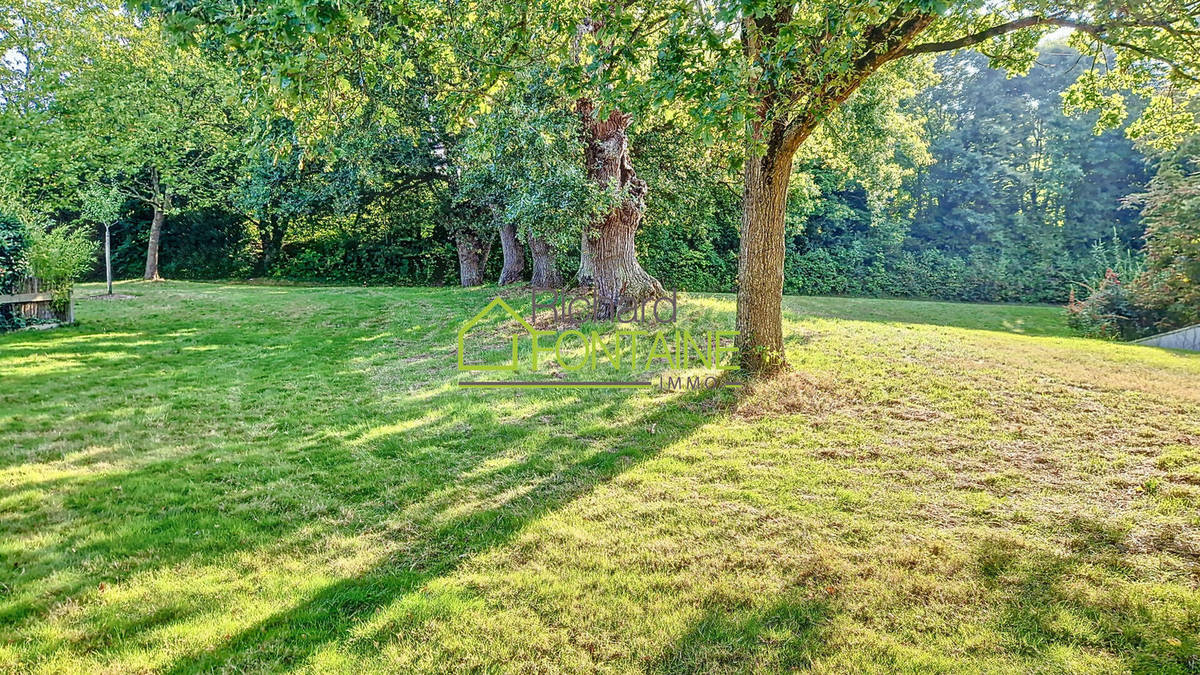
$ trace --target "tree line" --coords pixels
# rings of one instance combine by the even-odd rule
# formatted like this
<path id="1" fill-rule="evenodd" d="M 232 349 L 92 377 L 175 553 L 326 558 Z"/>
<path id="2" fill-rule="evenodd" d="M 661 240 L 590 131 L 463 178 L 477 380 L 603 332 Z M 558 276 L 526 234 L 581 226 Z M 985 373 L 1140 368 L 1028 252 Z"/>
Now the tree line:
<path id="1" fill-rule="evenodd" d="M 345 275 L 428 283 L 455 276 L 465 285 L 526 280 L 543 287 L 573 282 L 590 287 L 609 315 L 668 284 L 701 289 L 737 289 L 742 365 L 770 375 L 784 367 L 780 300 L 784 291 L 938 295 L 1011 300 L 1056 299 L 1101 237 L 1121 246 L 1138 245 L 1138 213 L 1119 206 L 1149 180 L 1141 155 L 1169 152 L 1196 129 L 1198 7 L 1184 0 L 994 3 L 919 1 L 676 3 L 385 2 L 169 0 L 128 5 L 17 0 L 0 18 L 0 115 L 7 158 L 0 179 L 5 208 L 30 222 L 68 221 L 83 213 L 82 197 L 95 182 L 110 186 L 126 199 L 116 252 L 127 261 L 134 242 L 144 246 L 144 278 L 160 277 L 164 245 L 197 275 L 270 274 L 334 279 Z"/>

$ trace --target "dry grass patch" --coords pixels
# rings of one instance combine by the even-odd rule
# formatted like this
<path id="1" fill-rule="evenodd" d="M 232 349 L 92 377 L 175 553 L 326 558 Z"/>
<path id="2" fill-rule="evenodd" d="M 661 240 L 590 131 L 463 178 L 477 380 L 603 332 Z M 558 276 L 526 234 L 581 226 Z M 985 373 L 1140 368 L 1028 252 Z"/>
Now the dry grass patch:
<path id="1" fill-rule="evenodd" d="M 792 371 L 770 380 L 750 382 L 743 390 L 742 395 L 734 407 L 733 414 L 738 418 L 749 421 L 792 415 L 802 415 L 820 418 L 840 409 L 854 404 L 860 398 L 856 392 L 828 377 L 823 377 Z"/>

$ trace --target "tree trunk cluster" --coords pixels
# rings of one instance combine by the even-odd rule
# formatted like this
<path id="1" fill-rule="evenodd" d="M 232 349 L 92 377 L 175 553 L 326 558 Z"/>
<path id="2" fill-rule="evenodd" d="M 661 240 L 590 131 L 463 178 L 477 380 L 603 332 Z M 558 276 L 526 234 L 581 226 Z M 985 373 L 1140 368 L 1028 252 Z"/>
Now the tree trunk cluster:
<path id="1" fill-rule="evenodd" d="M 599 319 L 610 318 L 656 294 L 666 295 L 662 285 L 642 268 L 636 259 L 635 236 L 645 210 L 647 183 L 636 175 L 630 157 L 628 129 L 633 117 L 616 109 L 603 119 L 597 117 L 594 104 L 587 98 L 576 101 L 587 175 L 590 181 L 613 195 L 616 206 L 584 228 L 581 240 L 579 269 L 576 279 L 580 286 L 592 289 Z M 463 286 L 482 285 L 491 239 L 470 228 L 462 228 L 455 234 L 460 266 L 460 278 Z M 532 267 L 530 285 L 535 288 L 559 288 L 565 283 L 558 269 L 554 247 L 543 238 L 531 235 L 527 239 Z M 524 253 L 515 225 L 497 225 L 504 258 L 499 284 L 504 285 L 521 281 L 525 268 Z"/>
<path id="2" fill-rule="evenodd" d="M 459 261 L 461 286 L 468 287 L 482 285 L 485 281 L 485 272 L 492 245 L 491 234 L 464 227 L 454 234 Z M 531 235 L 528 238 L 529 255 L 532 262 L 531 288 L 560 288 L 564 282 L 557 266 L 557 257 L 554 248 L 544 239 Z M 524 247 L 519 239 L 515 225 L 509 224 L 497 227 L 503 256 L 503 263 L 498 285 L 509 285 L 523 281 L 526 264 Z"/>

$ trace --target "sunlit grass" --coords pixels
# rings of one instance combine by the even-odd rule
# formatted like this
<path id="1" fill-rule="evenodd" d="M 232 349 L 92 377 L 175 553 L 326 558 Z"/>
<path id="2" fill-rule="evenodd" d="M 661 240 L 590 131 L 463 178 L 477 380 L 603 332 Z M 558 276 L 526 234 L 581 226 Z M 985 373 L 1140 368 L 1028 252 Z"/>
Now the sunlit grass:
<path id="1" fill-rule="evenodd" d="M 455 383 L 455 333 L 496 290 L 290 287 L 134 282 L 120 288 L 133 301 L 79 301 L 76 328 L 0 335 L 0 670 L 59 672 L 523 670 L 540 671 L 927 671 L 1194 672 L 1200 669 L 1200 355 L 1069 337 L 1059 308 L 790 297 L 785 306 L 793 375 L 737 394 L 642 391 L 461 391 Z M 683 317 L 698 326 L 733 327 L 732 296 L 688 296 Z"/>

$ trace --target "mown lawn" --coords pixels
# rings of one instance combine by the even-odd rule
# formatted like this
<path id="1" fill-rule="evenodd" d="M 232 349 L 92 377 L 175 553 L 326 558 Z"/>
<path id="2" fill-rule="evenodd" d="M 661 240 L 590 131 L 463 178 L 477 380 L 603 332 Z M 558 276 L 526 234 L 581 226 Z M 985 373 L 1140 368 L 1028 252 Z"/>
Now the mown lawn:
<path id="1" fill-rule="evenodd" d="M 567 391 L 465 391 L 456 386 L 454 333 L 496 290 L 281 287 L 174 283 L 120 285 L 131 301 L 80 300 L 76 328 L 0 335 L 0 670 L 48 672 L 162 672 L 294 670 L 345 672 L 454 670 L 711 672 L 804 669 L 832 673 L 874 671 L 1198 672 L 1200 656 L 1200 356 L 1068 337 L 1058 308 L 789 297 L 786 304 L 792 377 L 739 392 Z M 683 319 L 732 328 L 732 296 L 686 296 Z"/>

